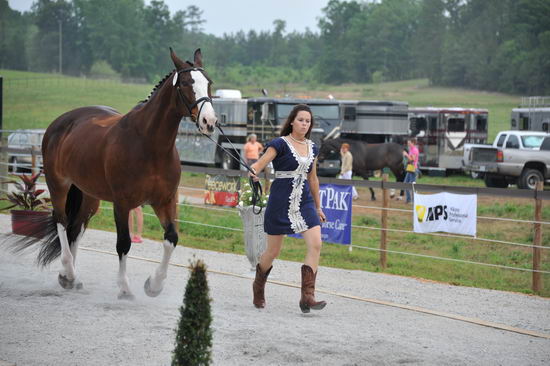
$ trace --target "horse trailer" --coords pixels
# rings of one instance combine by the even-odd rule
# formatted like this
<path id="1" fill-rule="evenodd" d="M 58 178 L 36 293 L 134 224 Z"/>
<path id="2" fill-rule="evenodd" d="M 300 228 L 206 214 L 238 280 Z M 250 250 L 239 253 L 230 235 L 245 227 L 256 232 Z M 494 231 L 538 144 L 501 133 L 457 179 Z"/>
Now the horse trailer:
<path id="1" fill-rule="evenodd" d="M 443 108 L 426 107 L 422 108 L 409 108 L 410 136 L 417 138 L 420 155 L 419 164 L 423 170 L 444 173 L 448 170 L 462 170 L 463 147 L 465 143 L 486 143 L 488 127 L 488 110 L 484 109 L 460 108 Z"/>
<path id="2" fill-rule="evenodd" d="M 343 119 L 339 137 L 356 140 L 361 140 L 370 143 L 382 143 L 396 140 L 396 137 L 406 137 L 409 133 L 408 106 L 408 102 L 390 101 L 380 101 L 357 100 L 353 101 L 342 101 L 341 104 Z"/>
<path id="3" fill-rule="evenodd" d="M 550 132 L 550 96 L 545 97 L 523 97 L 521 107 L 512 109 L 511 116 L 511 130 L 524 130 L 533 131 Z"/>
<path id="4" fill-rule="evenodd" d="M 219 124 L 225 135 L 221 135 L 220 131 L 216 130 L 211 138 L 229 152 L 225 151 L 201 134 L 194 123 L 188 118 L 183 118 L 180 124 L 176 145 L 181 161 L 187 163 L 194 163 L 219 166 L 225 169 L 238 169 L 239 165 L 230 155 L 235 155 L 235 151 L 242 155 L 242 151 L 248 135 L 253 133 L 257 135 L 259 141 L 264 144 L 279 135 L 281 128 L 293 107 L 298 104 L 305 103 L 311 108 L 316 124 L 312 132 L 311 139 L 320 145 L 323 138 L 337 131 L 341 122 L 339 101 L 326 99 L 270 98 L 237 98 L 215 98 L 211 101 L 218 118 Z"/>

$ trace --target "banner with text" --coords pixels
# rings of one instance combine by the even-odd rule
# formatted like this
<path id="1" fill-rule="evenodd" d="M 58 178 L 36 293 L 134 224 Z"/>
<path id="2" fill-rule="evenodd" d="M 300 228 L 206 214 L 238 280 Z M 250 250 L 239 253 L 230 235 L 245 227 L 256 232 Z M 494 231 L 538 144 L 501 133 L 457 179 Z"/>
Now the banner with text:
<path id="1" fill-rule="evenodd" d="M 352 207 L 352 186 L 328 184 L 320 184 L 320 193 L 321 207 L 326 216 L 326 222 L 321 222 L 321 236 L 323 242 L 327 242 L 347 245 L 351 244 L 351 229 Z M 288 236 L 297 237 L 301 237 L 300 233 Z"/>
<path id="2" fill-rule="evenodd" d="M 204 200 L 205 204 L 225 206 L 237 206 L 239 199 L 238 192 L 240 188 L 240 177 L 236 176 L 214 175 L 206 174 L 205 181 L 205 193 Z"/>
<path id="3" fill-rule="evenodd" d="M 414 200 L 413 221 L 414 231 L 419 233 L 438 232 L 443 232 L 467 235 L 476 236 L 477 222 L 477 195 L 463 195 L 443 192 L 436 194 L 414 194 Z"/>

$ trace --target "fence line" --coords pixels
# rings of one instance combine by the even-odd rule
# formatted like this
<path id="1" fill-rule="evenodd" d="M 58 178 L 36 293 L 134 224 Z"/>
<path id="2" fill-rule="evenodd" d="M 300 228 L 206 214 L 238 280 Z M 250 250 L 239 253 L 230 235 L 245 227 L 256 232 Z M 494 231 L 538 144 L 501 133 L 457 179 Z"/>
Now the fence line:
<path id="1" fill-rule="evenodd" d="M 520 271 L 529 272 L 533 272 L 545 274 L 550 274 L 550 271 L 528 269 L 524 268 L 501 265 L 494 264 L 481 262 L 470 261 L 443 257 L 433 256 L 415 253 L 397 251 L 385 249 L 375 248 L 364 246 L 354 244 L 353 247 L 363 249 L 382 252 L 381 251 L 389 253 L 397 254 L 420 257 L 434 259 L 457 262 L 468 264 L 480 265 L 504 269 L 516 270 Z M 202 226 L 217 228 L 239 232 L 243 232 L 243 230 L 238 228 L 232 228 L 223 226 L 207 224 L 184 220 L 180 220 L 176 219 L 175 221 L 183 223 L 187 223 L 195 225 Z M 156 217 L 154 214 L 145 213 L 143 214 L 147 216 Z M 112 210 L 112 207 L 101 206 L 101 208 L 108 209 Z M 333 244 L 332 242 L 327 244 Z"/>
<path id="2" fill-rule="evenodd" d="M 480 219 L 504 221 L 523 223 L 536 223 L 546 225 L 550 225 L 550 221 L 540 221 L 517 219 L 503 218 L 497 217 L 479 216 L 476 218 Z M 351 206 L 355 207 L 371 209 L 392 211 L 401 212 L 412 213 L 413 211 L 412 209 L 408 209 L 388 208 L 377 206 L 370 206 L 358 205 L 354 204 Z M 178 188 L 183 189 L 200 191 L 204 191 L 204 189 L 200 188 L 185 186 L 178 186 Z"/>
<path id="3" fill-rule="evenodd" d="M 416 184 L 415 191 L 430 192 L 453 192 L 461 194 L 471 194 L 531 199 L 535 199 L 535 220 L 527 220 L 481 216 L 480 219 L 534 224 L 535 235 L 533 245 L 482 238 L 472 238 L 455 235 L 432 233 L 426 235 L 474 240 L 533 248 L 533 269 L 529 270 L 516 267 L 498 265 L 468 261 L 396 251 L 386 249 L 386 233 L 390 231 L 418 234 L 410 230 L 388 229 L 386 219 L 388 211 L 404 212 L 411 213 L 408 209 L 397 209 L 388 207 L 388 189 L 412 189 L 411 184 L 398 182 L 387 182 L 387 174 L 383 174 L 383 181 L 365 181 L 343 180 L 331 178 L 320 178 L 320 183 L 326 183 L 361 186 L 381 189 L 383 193 L 383 207 L 371 206 L 355 206 L 365 208 L 381 210 L 382 228 L 378 228 L 356 225 L 351 227 L 377 230 L 381 232 L 380 248 L 376 249 L 355 245 L 354 247 L 380 251 L 381 268 L 385 268 L 386 259 L 386 253 L 392 253 L 475 264 L 533 272 L 533 291 L 538 294 L 542 288 L 540 274 L 550 272 L 540 270 L 541 253 L 540 249 L 549 249 L 541 244 L 542 233 L 540 225 L 549 225 L 550 223 L 541 220 L 542 200 L 550 200 L 550 192 L 544 192 L 542 183 L 538 185 L 536 190 L 532 191 L 522 190 L 512 190 L 492 188 L 479 188 Z M 203 167 L 182 166 L 187 171 L 211 174 L 217 174 L 245 176 L 247 172 L 239 171 L 229 171 L 222 169 Z M 14 154 L 24 152 L 32 156 L 32 167 L 36 167 L 36 157 L 41 153 L 35 149 L 16 149 L 0 145 L 0 151 L 6 160 L 8 153 Z M 235 231 L 242 232 L 242 229 L 227 227 L 176 219 L 177 222 Z M 200 188 L 178 186 L 178 188 L 204 191 Z M 265 174 L 266 180 L 274 177 L 270 174 Z M 11 165 L 4 163 L 3 172 L 6 172 L 5 165 Z M 223 209 L 215 209 L 221 211 L 234 211 Z M 200 206 L 189 206 L 200 208 Z"/>
<path id="4" fill-rule="evenodd" d="M 490 239 L 475 237 L 470 237 L 450 234 L 432 233 L 418 233 L 410 230 L 396 229 L 385 228 L 364 226 L 352 225 L 352 228 L 360 228 L 381 231 L 396 232 L 407 233 L 411 233 L 417 235 L 422 235 L 443 237 L 456 238 L 469 240 L 476 241 L 483 241 L 510 245 L 521 246 L 531 248 L 535 248 L 550 249 L 550 247 L 533 245 L 529 244 L 502 241 L 494 239 Z"/>
<path id="5" fill-rule="evenodd" d="M 405 252 L 398 251 L 385 249 L 383 250 L 379 248 L 367 247 L 363 246 L 353 245 L 354 248 L 358 248 L 375 251 L 391 253 L 412 256 L 449 261 L 487 266 L 498 268 L 516 270 L 527 272 L 537 273 L 550 274 L 550 271 L 536 270 L 518 267 L 514 267 L 488 263 L 463 260 L 451 258 L 433 256 L 421 254 Z"/>

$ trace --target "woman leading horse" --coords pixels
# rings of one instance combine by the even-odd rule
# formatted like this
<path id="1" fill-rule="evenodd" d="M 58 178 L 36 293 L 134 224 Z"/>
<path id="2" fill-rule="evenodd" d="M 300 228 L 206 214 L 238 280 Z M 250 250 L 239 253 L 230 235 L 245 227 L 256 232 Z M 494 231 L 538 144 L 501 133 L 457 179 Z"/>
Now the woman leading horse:
<path id="1" fill-rule="evenodd" d="M 148 98 L 124 115 L 109 107 L 99 106 L 84 107 L 67 112 L 56 119 L 48 128 L 43 139 L 42 150 L 45 174 L 53 205 L 53 214 L 50 220 L 50 232 L 39 253 L 39 263 L 45 266 L 60 255 L 63 267 L 58 278 L 62 288 L 82 287 L 76 276 L 75 261 L 79 242 L 90 219 L 96 212 L 101 200 L 113 202 L 113 206 L 117 232 L 116 247 L 119 259 L 119 270 L 118 274 L 119 298 L 133 298 L 126 272 L 127 259 L 131 244 L 128 225 L 129 210 L 146 203 L 152 206 L 164 229 L 164 253 L 159 267 L 145 282 L 145 291 L 148 296 L 157 296 L 162 290 L 170 257 L 179 239 L 173 223 L 176 217 L 177 189 L 180 178 L 180 160 L 174 144 L 182 116 L 191 116 L 202 133 L 208 134 L 212 132 L 217 121 L 211 102 L 210 80 L 202 68 L 202 56 L 199 48 L 194 55 L 194 62 L 182 62 L 171 49 L 171 57 L 176 69 L 161 81 Z M 28 241 L 24 246 L 33 244 Z"/>

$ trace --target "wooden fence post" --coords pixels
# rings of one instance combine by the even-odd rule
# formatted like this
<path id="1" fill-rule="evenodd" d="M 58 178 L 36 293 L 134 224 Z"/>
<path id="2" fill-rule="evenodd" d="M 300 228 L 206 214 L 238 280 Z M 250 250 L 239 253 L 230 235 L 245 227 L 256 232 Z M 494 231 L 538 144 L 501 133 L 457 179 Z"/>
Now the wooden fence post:
<path id="1" fill-rule="evenodd" d="M 6 183 L 9 179 L 8 177 L 9 169 L 8 162 L 9 164 L 8 157 L 8 153 L 6 149 L 8 148 L 8 142 L 7 137 L 8 137 L 6 133 L 2 133 L 0 140 L 0 145 L 2 148 L 0 155 L 0 179 L 1 185 L 0 189 L 1 189 L 0 195 L 5 195 L 8 190 L 8 184 Z"/>
<path id="2" fill-rule="evenodd" d="M 40 170 L 37 163 L 37 157 L 40 153 L 40 151 L 38 147 L 34 145 L 31 148 L 31 168 L 32 174 L 37 174 L 39 171 Z"/>
<path id="3" fill-rule="evenodd" d="M 540 270 L 541 258 L 541 248 L 533 247 L 533 261 L 532 284 L 532 288 L 533 292 L 539 294 L 542 288 L 542 282 L 541 273 L 536 271 Z M 534 231 L 533 246 L 541 246 L 542 242 L 542 233 L 541 226 L 540 222 L 542 218 L 542 200 L 537 194 L 535 202 L 535 215 L 534 220 L 537 221 L 534 225 Z M 544 182 L 538 182 L 536 188 L 537 193 L 543 191 Z"/>
<path id="4" fill-rule="evenodd" d="M 382 176 L 382 180 L 383 184 L 382 189 L 383 193 L 382 195 L 383 199 L 382 204 L 383 202 L 381 213 L 381 223 L 382 231 L 381 229 L 380 248 L 380 265 L 382 269 L 386 269 L 387 263 L 387 254 L 386 250 L 387 234 L 387 221 L 389 202 L 389 192 L 385 185 L 388 180 L 388 174 L 384 173 Z"/>

